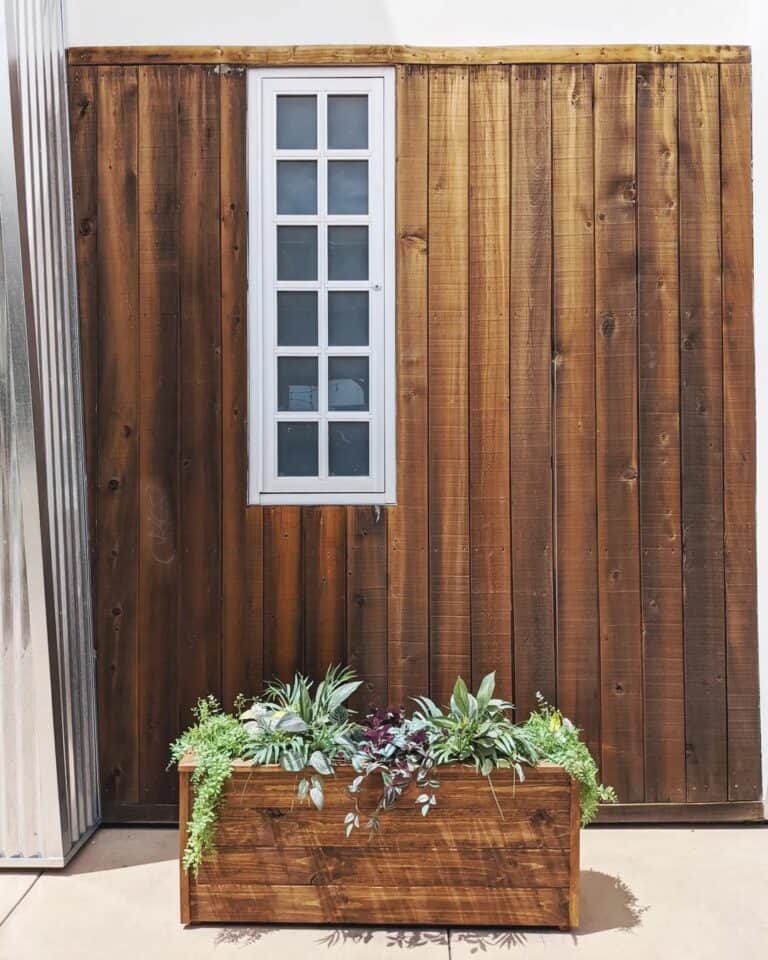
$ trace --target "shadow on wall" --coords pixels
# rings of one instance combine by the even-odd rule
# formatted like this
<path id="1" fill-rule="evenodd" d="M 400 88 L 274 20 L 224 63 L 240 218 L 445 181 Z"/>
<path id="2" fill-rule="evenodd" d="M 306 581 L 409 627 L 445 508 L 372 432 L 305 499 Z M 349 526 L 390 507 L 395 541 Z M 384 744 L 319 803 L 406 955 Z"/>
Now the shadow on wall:
<path id="1" fill-rule="evenodd" d="M 530 936 L 545 938 L 571 937 L 577 942 L 588 935 L 611 930 L 629 931 L 639 926 L 648 907 L 641 906 L 630 888 L 618 877 L 591 870 L 581 872 L 581 905 L 582 921 L 578 930 L 571 933 L 537 929 L 533 931 L 521 929 L 508 930 L 496 929 L 459 930 L 449 933 L 443 929 L 399 929 L 387 931 L 387 946 L 403 949 L 411 949 L 427 946 L 449 946 L 451 941 L 466 944 L 471 954 L 485 952 L 489 949 L 524 947 Z M 216 945 L 231 944 L 246 946 L 256 943 L 283 928 L 266 926 L 229 926 L 219 931 L 215 941 Z M 350 927 L 326 930 L 318 929 L 317 945 L 331 948 L 350 943 L 363 945 L 373 940 L 374 930 Z"/>

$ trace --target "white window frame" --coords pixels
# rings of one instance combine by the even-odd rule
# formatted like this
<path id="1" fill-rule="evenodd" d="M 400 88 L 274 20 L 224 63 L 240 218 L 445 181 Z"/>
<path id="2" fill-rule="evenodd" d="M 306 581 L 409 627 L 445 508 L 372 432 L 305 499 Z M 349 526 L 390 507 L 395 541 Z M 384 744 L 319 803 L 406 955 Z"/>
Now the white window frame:
<path id="1" fill-rule="evenodd" d="M 248 70 L 248 175 L 250 203 L 248 269 L 248 503 L 253 504 L 394 504 L 396 499 L 395 318 L 395 91 L 394 68 L 276 68 Z M 334 289 L 368 289 L 370 298 L 369 430 L 370 477 L 278 477 L 276 471 L 277 421 L 315 419 L 300 413 L 276 413 L 276 354 L 300 355 L 315 348 L 277 348 L 275 310 L 266 300 L 275 297 L 276 223 L 305 222 L 307 218 L 278 216 L 263 202 L 267 189 L 275 196 L 275 157 L 274 130 L 268 143 L 264 128 L 274 120 L 274 105 L 279 92 L 319 94 L 318 151 L 280 151 L 280 157 L 297 159 L 319 157 L 325 143 L 325 95 L 336 92 L 369 94 L 369 214 L 372 220 L 369 235 L 369 281 L 331 284 Z M 328 217 L 325 213 L 325 179 L 318 164 L 318 238 L 327 223 L 360 223 L 360 216 Z M 321 343 L 319 365 L 330 355 L 352 356 L 369 348 L 329 348 Z M 324 297 L 325 243 L 318 243 L 318 275 Z M 281 289 L 313 289 L 316 285 L 300 281 L 280 284 Z M 366 419 L 366 415 L 340 413 L 328 417 L 340 420 Z M 318 457 L 327 456 L 327 443 L 320 442 Z M 332 158 L 345 159 L 353 155 L 334 150 Z M 268 228 L 271 242 L 263 242 Z M 355 158 L 367 156 L 355 150 Z"/>

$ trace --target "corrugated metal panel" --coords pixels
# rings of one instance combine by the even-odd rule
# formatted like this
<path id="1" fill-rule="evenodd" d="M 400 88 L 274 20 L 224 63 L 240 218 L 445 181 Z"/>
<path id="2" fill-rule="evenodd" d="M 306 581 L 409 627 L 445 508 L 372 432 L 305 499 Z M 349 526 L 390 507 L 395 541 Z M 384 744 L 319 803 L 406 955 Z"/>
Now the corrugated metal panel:
<path id="1" fill-rule="evenodd" d="M 2 233 L 0 359 L 0 516 L 2 527 L 0 558 L 2 653 L 0 684 L 0 864 L 62 864 L 99 818 L 93 655 L 85 506 L 85 485 L 78 332 L 61 3 L 42 0 L 8 0 L 0 34 L 0 226 Z"/>

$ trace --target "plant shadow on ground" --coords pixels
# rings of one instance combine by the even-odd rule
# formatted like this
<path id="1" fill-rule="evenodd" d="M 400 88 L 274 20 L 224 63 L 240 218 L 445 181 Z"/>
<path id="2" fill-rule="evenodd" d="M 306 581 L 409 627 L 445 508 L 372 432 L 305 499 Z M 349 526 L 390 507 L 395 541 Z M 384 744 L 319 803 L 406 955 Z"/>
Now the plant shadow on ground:
<path id="1" fill-rule="evenodd" d="M 581 922 L 577 930 L 565 932 L 555 930 L 493 929 L 460 930 L 451 932 L 451 941 L 465 943 L 473 954 L 484 952 L 490 949 L 523 947 L 533 935 L 542 938 L 572 937 L 577 943 L 583 936 L 615 930 L 628 932 L 639 926 L 648 907 L 641 905 L 632 891 L 619 877 L 592 870 L 582 871 L 580 880 Z"/>
<path id="2" fill-rule="evenodd" d="M 291 925 L 291 929 L 309 930 L 317 934 L 315 942 L 318 946 L 332 948 L 346 944 L 354 944 L 363 945 L 371 943 L 375 938 L 383 938 L 385 946 L 403 949 L 411 949 L 429 945 L 449 947 L 448 932 L 444 929 L 398 928 L 397 929 L 356 927 L 325 928 L 317 927 L 297 927 Z M 232 944 L 247 946 L 258 942 L 268 935 L 288 929 L 281 926 L 231 926 L 220 930 L 215 939 L 215 945 Z"/>
<path id="3" fill-rule="evenodd" d="M 577 941 L 586 936 L 611 930 L 630 931 L 639 926 L 648 907 L 641 906 L 633 892 L 619 877 L 592 870 L 581 872 L 581 923 L 577 931 L 567 933 L 554 930 L 530 929 L 483 929 L 451 930 L 450 941 L 465 943 L 472 954 L 490 950 L 525 946 L 531 936 L 547 938 L 570 936 Z M 404 949 L 411 949 L 427 946 L 449 946 L 449 933 L 444 929 L 399 928 L 395 929 L 356 927 L 324 928 L 304 928 L 315 932 L 317 945 L 331 948 L 349 943 L 358 944 L 369 944 L 376 935 L 385 937 L 386 946 Z M 273 933 L 287 928 L 279 926 L 230 926 L 219 930 L 215 939 L 215 945 L 232 944 L 245 946 L 256 943 Z"/>

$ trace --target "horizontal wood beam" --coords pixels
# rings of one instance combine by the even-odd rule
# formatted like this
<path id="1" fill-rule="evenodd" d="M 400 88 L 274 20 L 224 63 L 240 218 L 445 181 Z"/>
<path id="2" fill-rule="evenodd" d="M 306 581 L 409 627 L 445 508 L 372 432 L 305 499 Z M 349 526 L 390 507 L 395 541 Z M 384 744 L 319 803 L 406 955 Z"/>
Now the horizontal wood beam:
<path id="1" fill-rule="evenodd" d="M 542 46 L 536 45 L 469 47 L 418 47 L 402 45 L 305 46 L 139 46 L 75 47 L 68 50 L 69 65 L 195 64 L 259 66 L 313 66 L 411 64 L 459 65 L 463 64 L 548 63 L 749 62 L 751 57 L 750 47 L 734 45 L 644 45 Z"/>
<path id="2" fill-rule="evenodd" d="M 764 805 L 759 801 L 741 801 L 735 802 L 671 803 L 644 803 L 601 805 L 596 824 L 674 824 L 703 823 L 717 824 L 728 823 L 765 822 Z"/>

